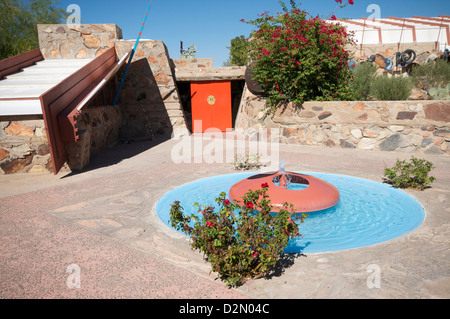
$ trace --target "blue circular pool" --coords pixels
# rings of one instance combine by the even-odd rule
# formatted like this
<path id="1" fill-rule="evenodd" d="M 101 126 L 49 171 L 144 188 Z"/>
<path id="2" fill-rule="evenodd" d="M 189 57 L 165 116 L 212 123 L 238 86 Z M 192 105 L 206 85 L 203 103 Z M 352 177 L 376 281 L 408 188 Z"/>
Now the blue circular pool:
<path id="1" fill-rule="evenodd" d="M 292 239 L 284 252 L 289 253 L 311 253 L 336 251 L 368 246 L 384 242 L 404 235 L 418 228 L 422 223 L 425 217 L 425 212 L 420 203 L 404 192 L 391 186 L 359 178 L 340 175 L 317 173 L 300 173 L 314 176 L 330 183 L 340 191 L 340 200 L 339 204 L 329 209 L 310 213 L 303 223 L 299 227 L 302 238 Z M 197 209 L 192 205 L 196 202 L 207 205 L 216 206 L 214 199 L 222 192 L 226 192 L 237 182 L 256 173 L 239 173 L 206 178 L 183 185 L 165 194 L 158 202 L 156 206 L 156 213 L 160 220 L 169 227 L 169 217 L 170 205 L 175 201 L 180 201 L 186 214 L 197 213 Z"/>

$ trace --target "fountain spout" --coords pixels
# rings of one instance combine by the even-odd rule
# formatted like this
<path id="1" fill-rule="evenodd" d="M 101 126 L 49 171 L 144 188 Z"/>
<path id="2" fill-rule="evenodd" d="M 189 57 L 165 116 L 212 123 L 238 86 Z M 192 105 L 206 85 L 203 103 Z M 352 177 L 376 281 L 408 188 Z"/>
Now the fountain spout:
<path id="1" fill-rule="evenodd" d="M 283 157 L 280 161 L 280 168 L 279 172 L 280 172 L 279 186 L 283 188 L 288 189 L 290 188 L 290 178 L 288 174 L 286 174 L 285 169 L 285 161 Z"/>

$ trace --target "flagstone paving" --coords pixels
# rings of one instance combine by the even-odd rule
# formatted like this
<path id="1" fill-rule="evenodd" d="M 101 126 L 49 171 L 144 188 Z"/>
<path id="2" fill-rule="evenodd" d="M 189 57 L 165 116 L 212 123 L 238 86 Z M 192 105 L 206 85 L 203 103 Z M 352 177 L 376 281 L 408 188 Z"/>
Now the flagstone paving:
<path id="1" fill-rule="evenodd" d="M 209 299 L 238 298 L 450 298 L 449 220 L 450 208 L 450 160 L 448 156 L 423 155 L 437 166 L 431 173 L 438 178 L 432 187 L 422 192 L 405 190 L 424 205 L 427 216 L 422 226 L 413 232 L 395 240 L 373 246 L 343 251 L 292 256 L 272 277 L 250 281 L 236 289 L 229 289 L 210 271 L 210 267 L 201 254 L 191 250 L 187 239 L 169 228 L 158 219 L 154 210 L 159 197 L 178 186 L 201 178 L 235 172 L 232 163 L 175 164 L 171 158 L 171 151 L 176 141 L 144 141 L 116 146 L 107 150 L 93 158 L 89 167 L 80 173 L 1 175 L 0 180 L 0 298 L 205 298 Z M 287 170 L 343 174 L 381 182 L 385 165 L 393 166 L 398 158 L 408 159 L 410 154 L 306 146 L 280 145 L 280 156 L 286 160 Z M 68 267 L 72 265 L 79 265 L 81 275 L 79 288 L 69 288 L 68 280 L 72 278 Z M 372 267 L 379 267 L 380 287 L 371 286 Z"/>

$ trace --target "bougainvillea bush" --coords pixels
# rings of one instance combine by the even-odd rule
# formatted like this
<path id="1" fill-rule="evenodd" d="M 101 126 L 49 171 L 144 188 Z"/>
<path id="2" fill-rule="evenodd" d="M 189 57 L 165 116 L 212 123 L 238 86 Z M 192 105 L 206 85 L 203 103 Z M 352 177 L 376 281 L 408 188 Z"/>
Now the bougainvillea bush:
<path id="1" fill-rule="evenodd" d="M 275 214 L 267 194 L 268 184 L 262 184 L 261 189 L 249 192 L 243 196 L 241 203 L 233 203 L 227 198 L 225 193 L 221 193 L 216 200 L 217 208 L 207 205 L 195 204 L 199 214 L 186 215 L 180 202 L 176 201 L 172 204 L 170 214 L 170 222 L 173 227 L 189 236 L 192 248 L 204 253 L 212 268 L 228 285 L 234 287 L 242 284 L 249 278 L 260 278 L 272 270 L 281 256 L 290 239 L 300 236 L 298 224 L 302 223 L 306 215 L 296 216 L 291 204 L 287 204 Z"/>
<path id="2" fill-rule="evenodd" d="M 263 87 L 266 95 L 267 106 L 273 111 L 281 104 L 290 102 L 299 105 L 306 101 L 351 100 L 352 94 L 350 87 L 352 76 L 348 66 L 349 52 L 345 47 L 352 43 L 352 37 L 342 25 L 329 22 L 318 17 L 312 17 L 306 11 L 299 9 L 291 2 L 294 7 L 290 10 L 283 4 L 283 12 L 276 15 L 270 15 L 266 12 L 256 19 L 246 23 L 256 25 L 257 31 L 253 32 L 249 41 L 249 52 L 254 80 Z"/>

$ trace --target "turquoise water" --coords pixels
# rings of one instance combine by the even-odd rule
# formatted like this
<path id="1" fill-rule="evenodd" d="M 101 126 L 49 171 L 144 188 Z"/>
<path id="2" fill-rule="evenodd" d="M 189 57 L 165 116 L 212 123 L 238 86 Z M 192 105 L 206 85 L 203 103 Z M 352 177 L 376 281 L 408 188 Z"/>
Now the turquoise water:
<path id="1" fill-rule="evenodd" d="M 311 213 L 299 227 L 302 237 L 291 241 L 284 252 L 291 253 L 308 253 L 337 251 L 367 246 L 385 242 L 404 235 L 418 228 L 422 223 L 425 217 L 424 209 L 416 200 L 404 192 L 385 184 L 348 176 L 317 173 L 300 173 L 314 176 L 330 183 L 337 187 L 340 193 L 340 203 L 334 207 L 329 209 Z M 239 173 L 202 179 L 179 187 L 165 194 L 156 205 L 156 212 L 161 221 L 168 226 L 170 205 L 178 199 L 188 215 L 197 211 L 193 206 L 194 202 L 215 206 L 215 198 L 222 192 L 226 192 L 237 182 L 256 173 Z"/>

